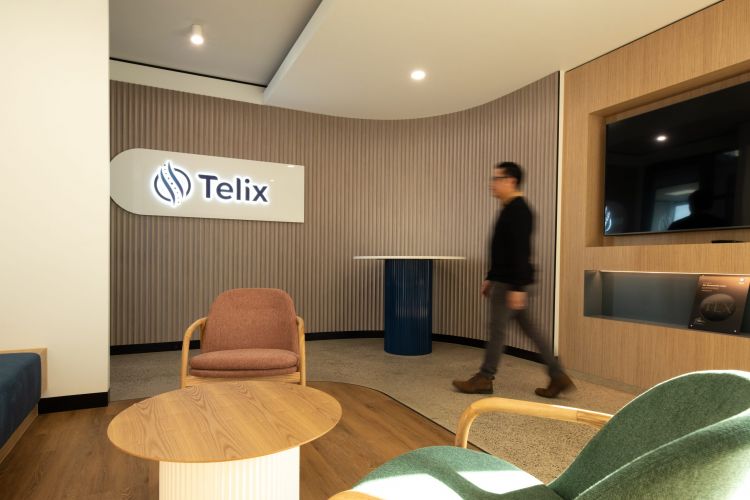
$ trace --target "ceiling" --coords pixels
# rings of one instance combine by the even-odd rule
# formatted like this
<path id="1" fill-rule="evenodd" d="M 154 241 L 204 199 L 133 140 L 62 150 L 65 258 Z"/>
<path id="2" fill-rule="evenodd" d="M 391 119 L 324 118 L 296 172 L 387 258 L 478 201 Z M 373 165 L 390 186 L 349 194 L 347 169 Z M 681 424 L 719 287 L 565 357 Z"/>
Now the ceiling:
<path id="1" fill-rule="evenodd" d="M 556 71 L 573 68 L 716 2 L 712 0 L 629 0 L 625 2 L 593 0 L 121 0 L 110 0 L 110 58 L 264 86 L 264 104 L 331 115 L 375 119 L 403 119 L 438 115 L 466 109 L 496 99 Z M 206 44 L 196 48 L 188 42 L 191 24 L 202 24 Z M 422 82 L 411 81 L 408 74 L 417 67 L 428 72 Z"/>

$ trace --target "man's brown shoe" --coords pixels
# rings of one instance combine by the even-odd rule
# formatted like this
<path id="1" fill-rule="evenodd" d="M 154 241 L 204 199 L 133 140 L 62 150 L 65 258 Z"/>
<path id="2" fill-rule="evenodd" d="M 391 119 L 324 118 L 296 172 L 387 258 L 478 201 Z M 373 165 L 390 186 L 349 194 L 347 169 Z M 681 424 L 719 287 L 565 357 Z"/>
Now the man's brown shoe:
<path id="1" fill-rule="evenodd" d="M 461 392 L 471 394 L 493 394 L 492 378 L 487 377 L 481 373 L 477 373 L 469 379 L 465 381 L 455 380 L 453 382 L 453 386 Z"/>
<path id="2" fill-rule="evenodd" d="M 539 396 L 547 398 L 555 398 L 561 393 L 576 388 L 573 382 L 566 374 L 562 373 L 561 374 L 551 377 L 548 387 L 535 389 L 535 393 Z"/>

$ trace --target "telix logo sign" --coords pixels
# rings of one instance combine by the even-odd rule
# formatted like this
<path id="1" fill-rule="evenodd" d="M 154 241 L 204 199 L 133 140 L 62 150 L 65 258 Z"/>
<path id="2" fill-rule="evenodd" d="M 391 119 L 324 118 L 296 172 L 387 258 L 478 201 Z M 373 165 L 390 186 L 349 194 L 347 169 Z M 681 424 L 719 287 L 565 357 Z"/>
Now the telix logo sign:
<path id="1" fill-rule="evenodd" d="M 110 197 L 120 208 L 139 215 L 189 218 L 247 220 L 304 223 L 304 166 L 226 157 L 201 155 L 180 152 L 137 148 L 123 151 L 110 161 Z"/>
<path id="2" fill-rule="evenodd" d="M 195 177 L 203 184 L 202 195 L 206 201 L 216 200 L 222 202 L 229 202 L 255 204 L 269 204 L 268 194 L 269 184 L 254 184 L 251 178 L 247 177 L 236 176 L 230 181 L 221 179 L 218 175 L 200 172 Z M 172 165 L 171 161 L 167 161 L 157 169 L 154 175 L 152 184 L 154 194 L 161 202 L 174 208 L 178 207 L 191 196 L 192 188 L 192 183 L 190 175 L 185 169 Z"/>

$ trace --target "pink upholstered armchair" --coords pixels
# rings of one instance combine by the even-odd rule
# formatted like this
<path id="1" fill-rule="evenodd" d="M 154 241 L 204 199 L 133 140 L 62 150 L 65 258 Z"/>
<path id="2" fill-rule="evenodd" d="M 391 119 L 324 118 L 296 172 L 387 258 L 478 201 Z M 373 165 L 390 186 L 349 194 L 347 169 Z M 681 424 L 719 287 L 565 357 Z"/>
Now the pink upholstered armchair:
<path id="1" fill-rule="evenodd" d="M 199 319 L 189 326 L 183 337 L 181 372 L 181 387 L 222 380 L 278 380 L 306 385 L 304 331 L 303 319 L 297 316 L 290 296 L 280 289 L 245 288 L 228 290 L 219 295 L 212 304 L 207 317 Z M 189 345 L 193 334 L 200 327 L 201 354 L 194 357 L 188 362 Z"/>

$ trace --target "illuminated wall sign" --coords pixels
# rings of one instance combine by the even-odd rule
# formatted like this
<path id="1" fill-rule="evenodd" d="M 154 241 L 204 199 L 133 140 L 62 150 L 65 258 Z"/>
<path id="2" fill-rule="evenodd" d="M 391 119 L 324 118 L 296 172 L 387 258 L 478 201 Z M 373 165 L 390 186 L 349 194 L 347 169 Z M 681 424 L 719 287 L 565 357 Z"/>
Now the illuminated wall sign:
<path id="1" fill-rule="evenodd" d="M 143 149 L 131 149 L 118 154 L 111 162 L 111 197 L 122 208 L 135 214 L 205 218 L 238 219 L 292 222 L 304 222 L 304 166 Z"/>

